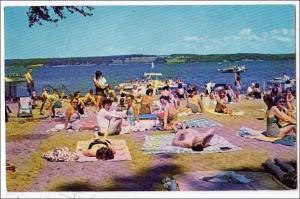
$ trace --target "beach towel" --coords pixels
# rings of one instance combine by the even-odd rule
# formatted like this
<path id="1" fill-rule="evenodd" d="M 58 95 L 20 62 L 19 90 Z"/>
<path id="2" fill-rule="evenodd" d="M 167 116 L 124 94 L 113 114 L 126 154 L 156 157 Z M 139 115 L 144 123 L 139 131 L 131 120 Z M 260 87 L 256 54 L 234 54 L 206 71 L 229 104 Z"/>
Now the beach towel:
<path id="1" fill-rule="evenodd" d="M 132 158 L 125 140 L 110 140 L 112 146 L 116 151 L 114 158 L 115 159 L 107 160 L 105 161 L 119 161 L 132 160 Z M 75 161 L 80 162 L 86 162 L 97 161 L 96 157 L 88 157 L 83 155 L 81 151 L 86 150 L 90 142 L 91 141 L 79 141 L 77 144 L 77 146 L 76 151 L 79 157 L 78 160 Z"/>
<path id="2" fill-rule="evenodd" d="M 206 109 L 206 112 L 211 113 L 217 115 L 230 116 L 232 115 L 221 113 L 215 112 L 215 109 Z M 232 116 L 243 116 L 244 114 L 244 112 L 243 111 L 237 111 L 239 112 L 234 112 L 233 111 Z"/>
<path id="3" fill-rule="evenodd" d="M 139 117 L 140 120 L 156 120 L 156 114 L 140 114 Z"/>
<path id="4" fill-rule="evenodd" d="M 200 119 L 193 119 L 186 121 L 185 122 L 188 128 L 192 128 L 205 127 L 216 127 L 223 126 L 217 122 L 213 120 L 210 120 L 202 118 Z"/>
<path id="5" fill-rule="evenodd" d="M 193 150 L 189 148 L 185 148 L 177 146 L 172 146 L 172 142 L 175 136 L 175 134 L 165 134 L 167 135 L 146 136 L 145 138 L 145 142 L 142 149 L 145 154 L 159 154 L 164 153 L 162 154 L 175 153 L 212 153 L 231 152 L 241 150 L 241 148 L 234 145 L 229 142 L 224 138 L 218 135 L 214 135 L 211 141 L 210 142 L 210 146 L 206 147 L 203 151 L 193 151 Z"/>
<path id="6" fill-rule="evenodd" d="M 178 123 L 177 127 L 178 129 L 182 128 L 182 122 L 185 122 L 187 128 L 196 128 L 213 127 L 218 127 L 222 126 L 221 124 L 213 120 L 206 119 L 202 118 L 197 118 L 199 119 L 192 119 L 184 121 Z M 156 126 L 156 129 L 159 130 L 163 131 L 164 130 L 161 124 L 160 124 Z"/>
<path id="7" fill-rule="evenodd" d="M 120 134 L 127 134 L 133 132 L 139 132 L 146 131 L 154 129 L 155 123 L 155 121 L 153 120 L 140 120 L 139 122 L 135 122 L 135 125 L 133 126 L 127 125 L 129 126 L 122 126 L 122 130 L 121 130 Z"/>
<path id="8" fill-rule="evenodd" d="M 294 146 L 296 141 L 296 137 L 291 135 L 287 135 L 281 139 L 276 139 L 278 140 L 273 141 L 273 143 L 278 144 L 280 144 L 288 146 Z"/>
<path id="9" fill-rule="evenodd" d="M 237 174 L 233 171 L 227 171 L 225 172 L 221 172 L 213 175 L 205 176 L 198 178 L 204 181 L 213 182 L 234 183 L 232 184 L 246 184 L 252 181 L 252 180 L 243 175 L 239 174 Z"/>
<path id="10" fill-rule="evenodd" d="M 264 135 L 264 131 L 255 130 L 247 127 L 241 127 L 238 133 L 237 132 L 237 136 L 248 138 L 254 139 L 267 142 L 273 142 L 280 139 L 281 138 L 273 137 L 268 137 Z"/>
<path id="11" fill-rule="evenodd" d="M 272 175 L 268 173 L 264 172 L 255 172 L 237 171 L 233 171 L 237 175 L 241 175 L 248 179 L 252 179 L 249 183 L 241 184 L 236 184 L 228 182 L 214 182 L 206 181 L 202 180 L 203 177 L 208 176 L 212 176 L 217 175 L 225 171 L 198 171 L 196 172 L 189 172 L 173 176 L 173 177 L 178 185 L 180 191 L 205 191 L 228 190 L 282 190 L 283 188 L 272 179 Z"/>
<path id="12" fill-rule="evenodd" d="M 64 129 L 65 127 L 65 125 L 63 124 L 56 124 L 54 127 L 46 131 L 49 132 L 58 132 Z"/>

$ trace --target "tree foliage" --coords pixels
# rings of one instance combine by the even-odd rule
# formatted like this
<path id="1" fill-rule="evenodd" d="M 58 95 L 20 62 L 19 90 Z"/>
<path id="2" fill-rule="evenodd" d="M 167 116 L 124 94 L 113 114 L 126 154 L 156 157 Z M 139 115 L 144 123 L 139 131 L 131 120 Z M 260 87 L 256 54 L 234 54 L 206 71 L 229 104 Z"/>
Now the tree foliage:
<path id="1" fill-rule="evenodd" d="M 91 16 L 93 15 L 92 11 L 94 8 L 90 6 L 39 6 L 31 6 L 27 12 L 28 19 L 29 23 L 29 27 L 31 27 L 35 24 L 38 23 L 36 24 L 42 25 L 42 21 L 50 22 L 53 23 L 57 23 L 58 21 L 66 18 L 66 14 L 65 11 L 66 11 L 72 14 L 76 12 L 79 13 L 85 17 L 87 16 Z"/>

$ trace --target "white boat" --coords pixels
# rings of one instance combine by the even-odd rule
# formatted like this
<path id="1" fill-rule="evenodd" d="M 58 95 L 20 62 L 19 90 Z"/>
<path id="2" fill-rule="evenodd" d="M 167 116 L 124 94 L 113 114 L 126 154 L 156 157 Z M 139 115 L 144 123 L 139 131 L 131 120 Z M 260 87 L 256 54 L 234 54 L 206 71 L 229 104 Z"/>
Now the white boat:
<path id="1" fill-rule="evenodd" d="M 156 67 L 154 66 L 154 62 L 151 63 L 151 68 L 152 68 Z"/>
<path id="2" fill-rule="evenodd" d="M 135 81 L 130 82 L 122 83 L 119 84 L 119 88 L 121 87 L 126 90 L 130 90 L 132 89 L 134 85 L 145 86 L 150 83 L 150 84 L 155 85 L 157 89 L 161 89 L 166 85 L 166 81 L 163 77 L 162 79 L 162 73 L 149 73 L 145 72 L 142 77 L 146 79 L 146 81 L 138 82 L 133 82 Z M 168 79 L 168 84 L 171 89 L 177 88 L 178 86 L 178 84 L 174 81 L 172 79 Z M 181 84 L 185 87 L 187 85 L 183 83 Z"/>
<path id="3" fill-rule="evenodd" d="M 248 69 L 244 66 L 229 66 L 228 68 L 218 69 L 216 69 L 220 72 L 225 73 L 235 73 L 240 72 L 238 73 L 242 72 L 246 72 Z"/>

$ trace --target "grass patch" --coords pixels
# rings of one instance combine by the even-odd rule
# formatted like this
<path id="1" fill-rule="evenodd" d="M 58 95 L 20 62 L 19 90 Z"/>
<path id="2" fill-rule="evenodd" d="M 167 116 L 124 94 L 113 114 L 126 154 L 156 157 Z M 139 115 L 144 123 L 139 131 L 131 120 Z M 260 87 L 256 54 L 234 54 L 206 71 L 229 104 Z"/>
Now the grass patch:
<path id="1" fill-rule="evenodd" d="M 7 173 L 7 191 L 28 191 L 30 188 L 33 182 L 41 171 L 45 165 L 46 161 L 40 157 L 43 153 L 58 147 L 67 147 L 71 150 L 75 150 L 77 145 L 77 141 L 82 140 L 91 139 L 94 135 L 80 134 L 70 134 L 58 133 L 49 138 L 41 143 L 36 151 L 30 154 L 28 160 L 20 167 L 16 169 L 16 172 L 12 173 Z"/>
<path id="2" fill-rule="evenodd" d="M 15 140 L 20 140 L 25 139 L 32 134 L 33 134 L 34 130 L 38 128 L 39 124 L 39 122 L 25 122 L 21 120 L 19 121 L 11 121 L 7 123 L 6 124 L 6 141 L 7 143 Z"/>

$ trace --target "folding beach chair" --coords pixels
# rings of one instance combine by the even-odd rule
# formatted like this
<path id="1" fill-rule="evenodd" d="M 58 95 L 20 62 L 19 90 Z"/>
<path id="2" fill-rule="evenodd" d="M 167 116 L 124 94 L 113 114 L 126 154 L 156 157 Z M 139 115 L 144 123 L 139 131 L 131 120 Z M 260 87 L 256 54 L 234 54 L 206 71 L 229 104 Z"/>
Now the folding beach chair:
<path id="1" fill-rule="evenodd" d="M 18 112 L 17 116 L 20 117 L 31 117 L 33 116 L 32 111 L 32 101 L 31 97 L 20 97 L 18 103 Z"/>

